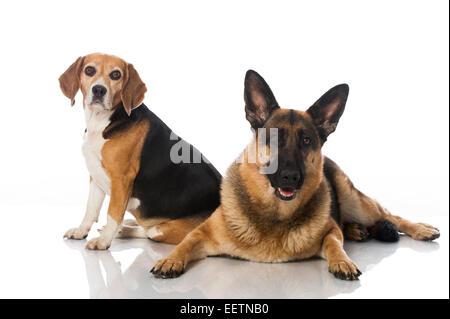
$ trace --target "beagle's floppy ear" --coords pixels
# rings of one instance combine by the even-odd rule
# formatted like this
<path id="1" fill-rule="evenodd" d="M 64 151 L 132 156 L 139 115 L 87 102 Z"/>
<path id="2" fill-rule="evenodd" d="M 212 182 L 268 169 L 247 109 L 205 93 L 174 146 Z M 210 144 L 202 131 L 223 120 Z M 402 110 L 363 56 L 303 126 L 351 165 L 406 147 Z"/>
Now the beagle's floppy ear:
<path id="1" fill-rule="evenodd" d="M 121 98 L 124 108 L 128 115 L 130 115 L 132 110 L 137 107 L 143 102 L 144 96 L 147 90 L 146 86 L 141 79 L 139 75 L 135 69 L 132 64 L 128 64 L 127 69 L 125 75 L 125 79 L 124 86 L 121 93 Z"/>
<path id="2" fill-rule="evenodd" d="M 71 105 L 73 106 L 75 102 L 75 96 L 80 88 L 80 75 L 84 60 L 84 57 L 79 57 L 59 78 L 60 87 L 64 95 L 71 100 Z"/>
<path id="3" fill-rule="evenodd" d="M 321 140 L 325 142 L 330 134 L 335 131 L 337 125 L 340 118 L 344 111 L 349 92 L 349 86 L 346 84 L 341 84 L 334 87 L 328 91 L 311 106 L 307 111 L 312 118 L 315 124 L 318 129 Z"/>
<path id="4" fill-rule="evenodd" d="M 263 78 L 256 72 L 252 70 L 248 70 L 245 77 L 245 84 L 244 94 L 246 118 L 250 123 L 253 129 L 261 128 L 274 111 L 279 108 L 278 104 L 270 88 Z"/>

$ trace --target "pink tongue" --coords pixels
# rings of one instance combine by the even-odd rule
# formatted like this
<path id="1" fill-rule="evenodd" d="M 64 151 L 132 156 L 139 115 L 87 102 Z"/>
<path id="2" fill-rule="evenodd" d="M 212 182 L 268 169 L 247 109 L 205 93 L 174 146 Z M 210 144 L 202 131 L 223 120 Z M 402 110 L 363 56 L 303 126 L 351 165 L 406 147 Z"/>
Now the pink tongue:
<path id="1" fill-rule="evenodd" d="M 284 196 L 286 197 L 290 197 L 294 195 L 295 191 L 294 189 L 288 188 L 279 188 L 279 192 Z"/>

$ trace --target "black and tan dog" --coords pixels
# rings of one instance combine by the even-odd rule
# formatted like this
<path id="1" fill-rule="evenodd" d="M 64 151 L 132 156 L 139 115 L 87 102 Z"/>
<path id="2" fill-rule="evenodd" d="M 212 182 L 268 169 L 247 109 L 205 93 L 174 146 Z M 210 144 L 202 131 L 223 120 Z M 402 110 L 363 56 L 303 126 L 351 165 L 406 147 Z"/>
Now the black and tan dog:
<path id="1" fill-rule="evenodd" d="M 83 103 L 87 128 L 84 135 L 83 152 L 91 179 L 89 195 L 85 216 L 79 227 L 68 230 L 64 237 L 74 239 L 82 239 L 86 237 L 92 225 L 97 219 L 106 194 L 111 196 L 108 211 L 108 219 L 100 237 L 92 239 L 87 243 L 87 249 L 107 249 L 120 230 L 119 237 L 147 237 L 157 241 L 174 244 L 179 243 L 187 233 L 204 221 L 219 205 L 219 191 L 221 176 L 213 166 L 207 162 L 199 152 L 186 142 L 180 139 L 154 114 L 142 102 L 147 88 L 132 65 L 117 57 L 103 54 L 90 54 L 76 60 L 59 79 L 62 92 L 74 103 L 74 98 L 80 88 L 83 95 Z M 126 209 L 134 215 L 139 226 L 135 225 L 121 226 Z M 190 154 L 180 160 L 174 152 L 177 143 Z"/>
<path id="2" fill-rule="evenodd" d="M 222 183 L 221 204 L 207 220 L 184 238 L 168 257 L 156 263 L 151 272 L 156 276 L 163 278 L 177 277 L 183 272 L 190 261 L 213 255 L 228 255 L 257 262 L 283 262 L 319 256 L 326 258 L 330 272 L 340 279 L 355 280 L 361 273 L 355 263 L 350 260 L 343 248 L 344 235 L 351 240 L 364 240 L 370 236 L 387 241 L 398 241 L 398 230 L 418 240 L 432 240 L 439 237 L 439 231 L 434 227 L 420 223 L 413 223 L 391 214 L 375 201 L 358 191 L 340 168 L 332 161 L 322 155 L 321 149 L 329 134 L 333 132 L 344 110 L 349 90 L 346 84 L 336 86 L 327 92 L 305 112 L 280 108 L 268 85 L 256 72 L 248 70 L 245 81 L 246 116 L 255 132 L 255 137 L 243 154 L 243 160 L 232 165 Z M 269 129 L 276 129 L 277 150 L 271 153 L 271 146 Z M 261 172 L 261 168 L 270 166 L 272 161 L 278 161 L 278 168 L 274 173 L 266 174 Z M 268 160 L 260 160 L 265 157 L 255 156 L 254 152 L 268 154 Z M 258 142 L 258 136 L 264 133 L 266 137 L 262 144 Z"/>

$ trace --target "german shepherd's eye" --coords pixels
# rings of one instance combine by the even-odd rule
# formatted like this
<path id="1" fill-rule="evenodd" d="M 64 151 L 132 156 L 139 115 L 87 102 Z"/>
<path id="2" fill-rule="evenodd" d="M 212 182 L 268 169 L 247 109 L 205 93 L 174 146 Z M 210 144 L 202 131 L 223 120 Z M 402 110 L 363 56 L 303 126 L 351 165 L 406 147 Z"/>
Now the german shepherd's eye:
<path id="1" fill-rule="evenodd" d="M 121 75 L 120 71 L 116 70 L 110 73 L 110 77 L 112 80 L 116 80 L 120 79 Z"/>
<path id="2" fill-rule="evenodd" d="M 311 143 L 311 139 L 309 137 L 305 136 L 306 137 L 303 137 L 302 141 L 304 145 L 310 145 Z"/>
<path id="3" fill-rule="evenodd" d="M 297 131 L 297 140 L 300 146 L 308 146 L 312 144 L 313 142 L 311 137 L 307 135 L 305 131 L 301 129 Z"/>
<path id="4" fill-rule="evenodd" d="M 94 74 L 95 76 L 96 70 L 95 68 L 91 66 L 87 66 L 84 71 L 86 75 L 92 77 Z"/>

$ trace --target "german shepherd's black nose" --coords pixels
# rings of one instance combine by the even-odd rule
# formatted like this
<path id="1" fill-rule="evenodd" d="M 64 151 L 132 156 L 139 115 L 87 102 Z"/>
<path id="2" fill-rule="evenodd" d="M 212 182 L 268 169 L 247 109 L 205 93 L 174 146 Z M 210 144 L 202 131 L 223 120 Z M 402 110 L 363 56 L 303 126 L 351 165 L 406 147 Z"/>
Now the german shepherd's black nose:
<path id="1" fill-rule="evenodd" d="M 297 186 L 300 180 L 300 172 L 296 171 L 298 170 L 285 169 L 280 172 L 280 174 L 281 182 L 286 185 L 293 185 Z"/>
<path id="2" fill-rule="evenodd" d="M 107 90 L 103 85 L 94 85 L 96 86 L 92 87 L 92 91 L 95 97 L 100 98 L 101 98 L 106 94 Z"/>

